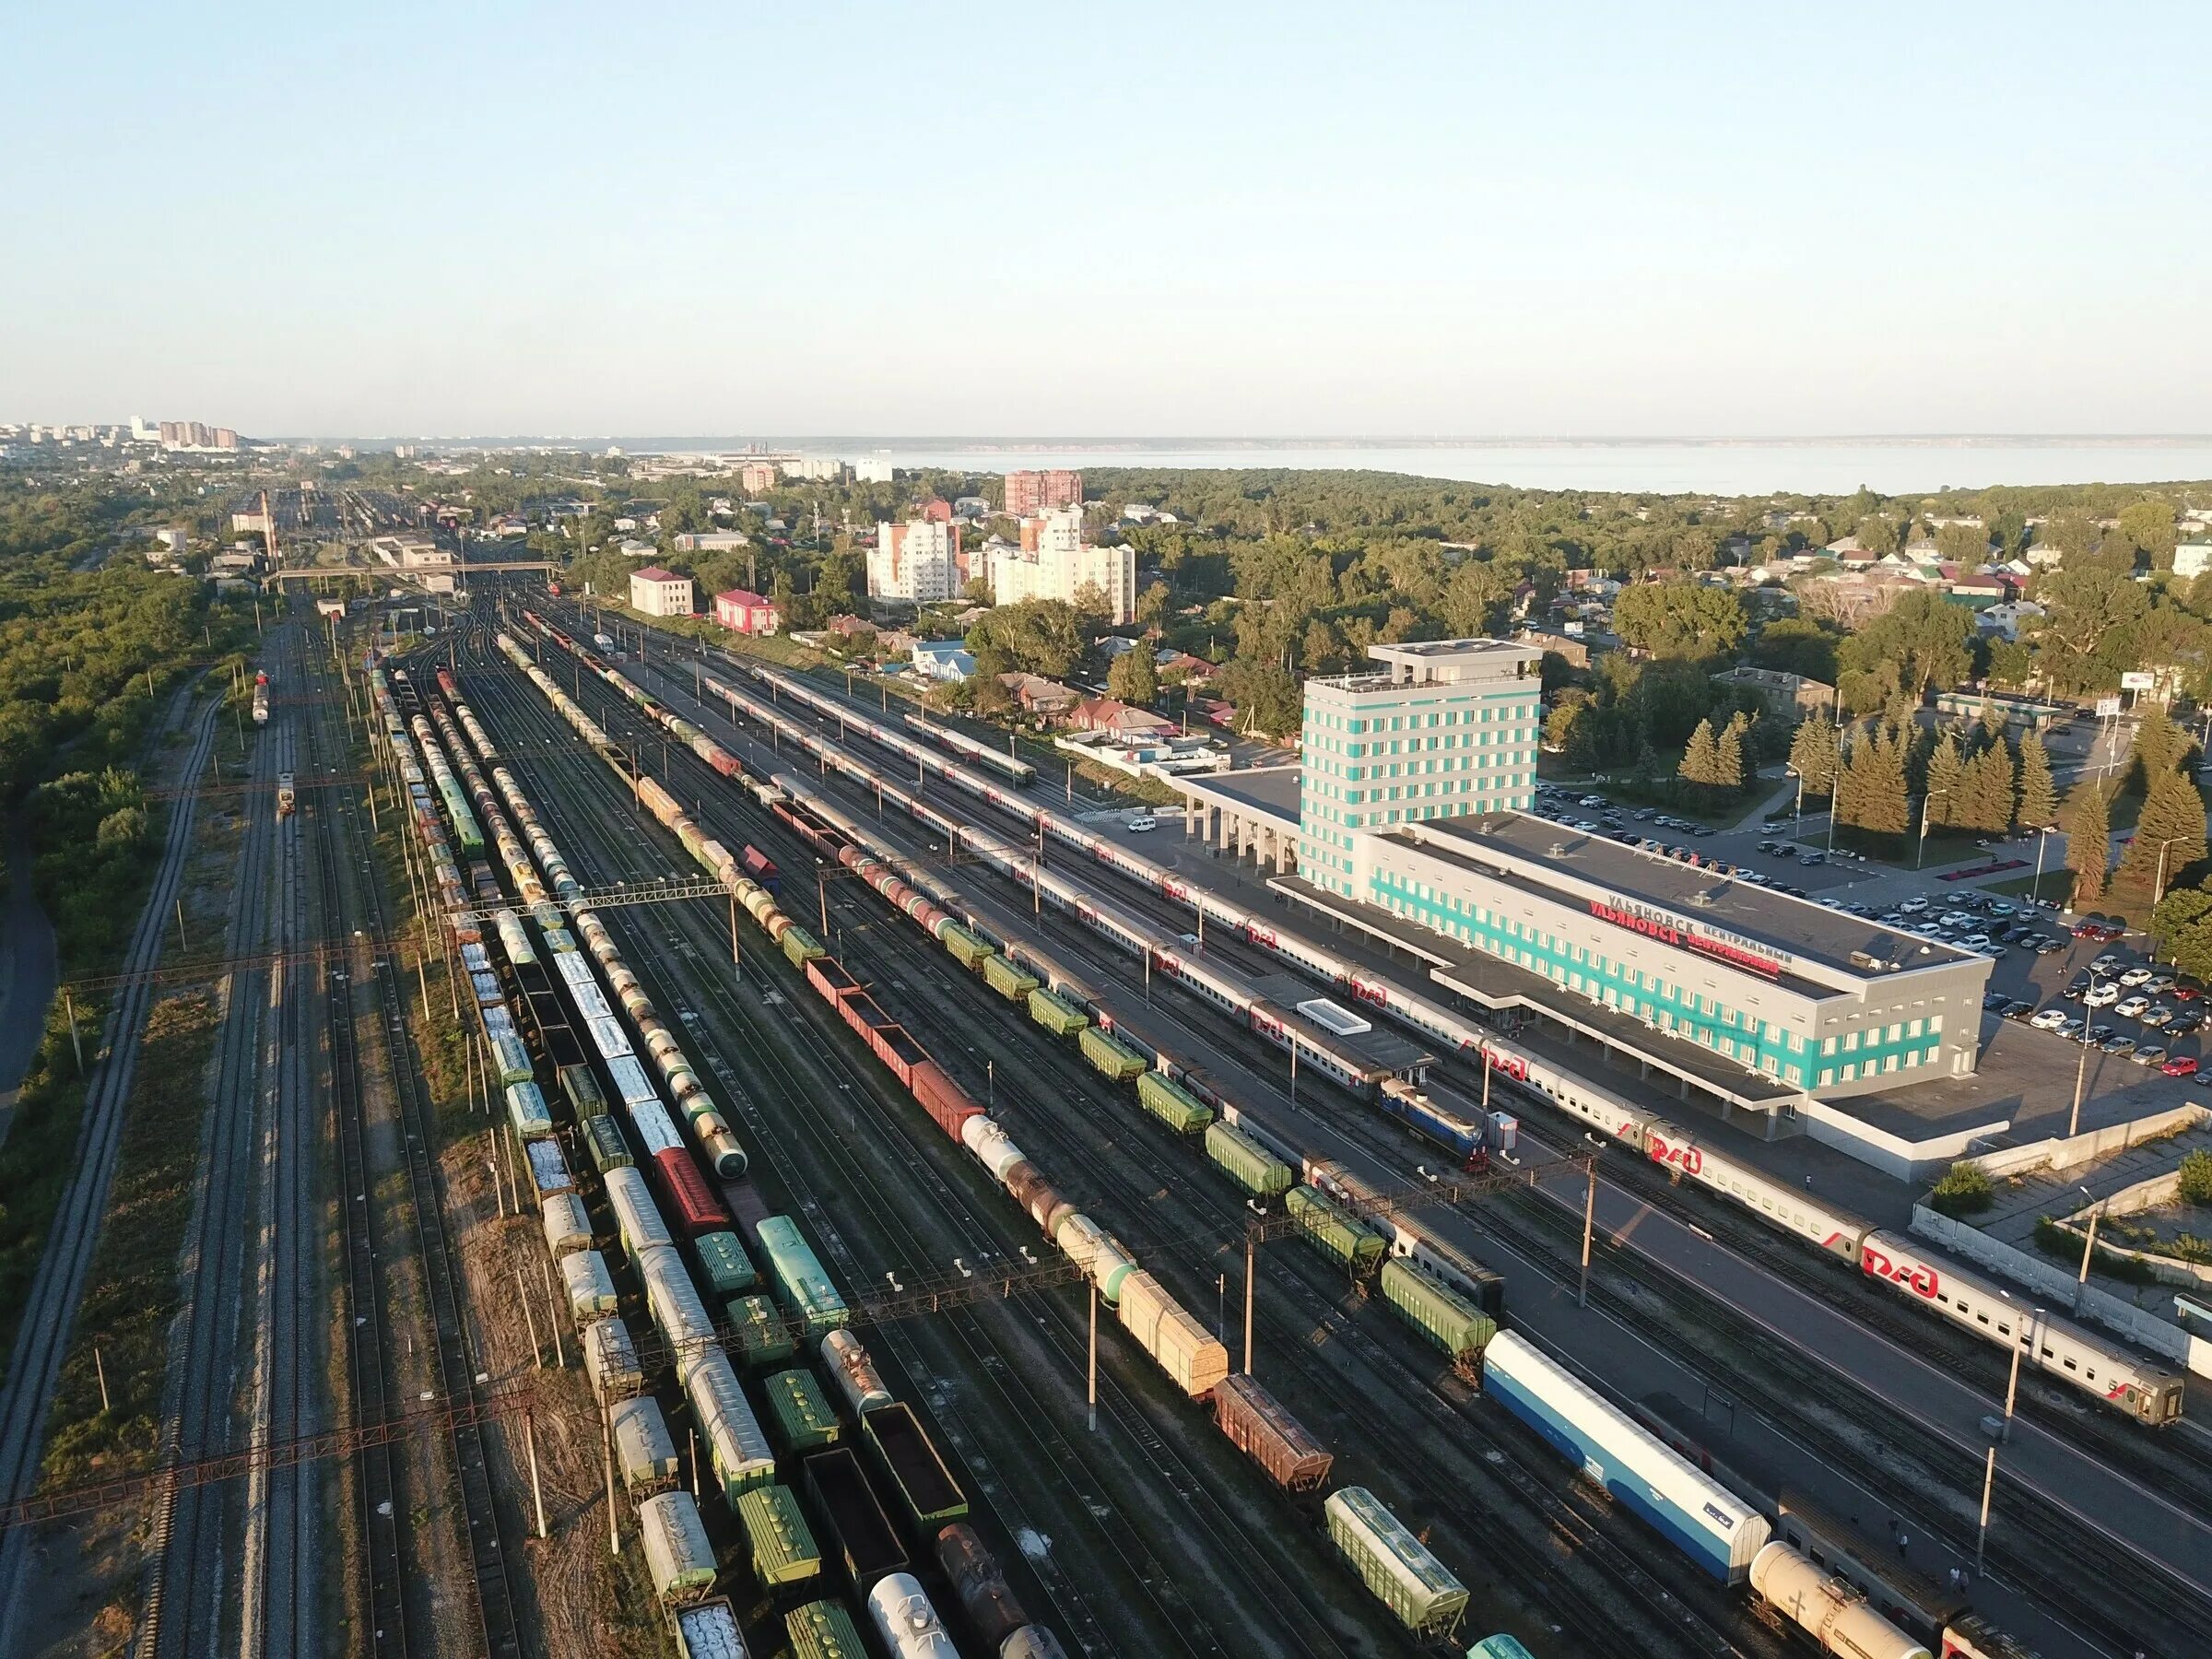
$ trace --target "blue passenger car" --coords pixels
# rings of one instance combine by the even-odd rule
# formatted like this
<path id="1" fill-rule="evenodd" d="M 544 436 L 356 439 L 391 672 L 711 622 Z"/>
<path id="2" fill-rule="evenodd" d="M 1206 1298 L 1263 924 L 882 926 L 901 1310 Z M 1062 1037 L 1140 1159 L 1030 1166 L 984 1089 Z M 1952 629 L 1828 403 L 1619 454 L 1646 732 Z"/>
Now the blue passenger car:
<path id="1" fill-rule="evenodd" d="M 1757 1510 L 1699 1469 L 1516 1333 L 1505 1331 L 1493 1337 L 1484 1353 L 1484 1392 L 1511 1410 L 1618 1500 L 1628 1506 L 1713 1576 L 1734 1585 L 1747 1579 L 1752 1559 L 1770 1538 L 1771 1524 Z"/>

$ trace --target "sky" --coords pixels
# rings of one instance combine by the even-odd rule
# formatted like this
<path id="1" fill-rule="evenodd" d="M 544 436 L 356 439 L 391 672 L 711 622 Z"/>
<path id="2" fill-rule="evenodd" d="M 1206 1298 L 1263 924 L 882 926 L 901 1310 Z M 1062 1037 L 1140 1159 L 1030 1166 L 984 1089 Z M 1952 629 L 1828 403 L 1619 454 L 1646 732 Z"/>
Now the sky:
<path id="1" fill-rule="evenodd" d="M 205 418 L 264 437 L 493 433 L 980 436 L 1621 436 L 2212 432 L 2211 10 L 2180 6 L 1456 4 L 900 5 L 174 5 L 12 7 L 0 62 L 0 419 Z"/>

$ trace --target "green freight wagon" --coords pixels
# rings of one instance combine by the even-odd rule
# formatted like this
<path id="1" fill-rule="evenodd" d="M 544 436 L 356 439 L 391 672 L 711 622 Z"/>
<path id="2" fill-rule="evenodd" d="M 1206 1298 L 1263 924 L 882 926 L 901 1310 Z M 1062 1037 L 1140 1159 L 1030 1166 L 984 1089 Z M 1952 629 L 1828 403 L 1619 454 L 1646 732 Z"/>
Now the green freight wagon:
<path id="1" fill-rule="evenodd" d="M 1106 1031 L 1088 1027 L 1079 1033 L 1079 1045 L 1085 1057 L 1098 1071 L 1116 1080 L 1127 1081 L 1144 1076 L 1149 1065 L 1143 1055 Z"/>
<path id="2" fill-rule="evenodd" d="M 969 1514 L 968 1501 L 909 1405 L 895 1401 L 868 1413 L 862 1422 L 862 1436 L 873 1447 L 900 1496 L 903 1509 L 920 1536 L 932 1540 L 940 1526 Z"/>
<path id="3" fill-rule="evenodd" d="M 735 1335 L 737 1357 L 750 1365 L 779 1363 L 794 1356 L 795 1343 L 772 1300 L 764 1294 L 753 1294 L 733 1298 L 725 1304 Z"/>
<path id="4" fill-rule="evenodd" d="M 1065 1037 L 1081 1030 L 1090 1023 L 1088 1016 L 1049 991 L 1035 988 L 1029 993 L 1028 1003 L 1030 1016 L 1034 1021 L 1058 1036 Z"/>
<path id="5" fill-rule="evenodd" d="M 1009 1000 L 1022 1000 L 1038 988 L 1040 982 L 1036 976 L 1006 957 L 994 955 L 983 963 L 983 976 L 989 987 Z"/>
<path id="6" fill-rule="evenodd" d="M 1415 1634 L 1432 1637 L 1449 1636 L 1463 1618 L 1469 1593 L 1417 1536 L 1365 1488 L 1348 1487 L 1332 1493 L 1324 1505 L 1329 1538 L 1359 1572 L 1365 1585 Z"/>
<path id="7" fill-rule="evenodd" d="M 581 1126 L 592 1161 L 602 1174 L 614 1168 L 634 1167 L 634 1158 L 618 1126 L 610 1116 L 602 1113 L 583 1119 Z"/>
<path id="8" fill-rule="evenodd" d="M 1161 1072 L 1147 1070 L 1138 1079 L 1138 1097 L 1145 1108 L 1180 1134 L 1195 1134 L 1213 1122 L 1213 1110 Z"/>
<path id="9" fill-rule="evenodd" d="M 577 1064 L 559 1067 L 557 1080 L 579 1119 L 606 1112 L 606 1098 L 587 1065 Z"/>
<path id="10" fill-rule="evenodd" d="M 1206 1128 L 1204 1140 L 1208 1158 L 1249 1192 L 1263 1197 L 1284 1194 L 1295 1183 L 1296 1176 L 1288 1166 L 1247 1135 L 1225 1123 L 1216 1122 Z"/>
<path id="11" fill-rule="evenodd" d="M 850 1310 L 795 1224 L 782 1216 L 762 1218 L 753 1231 L 763 1254 L 766 1273 L 782 1306 L 805 1320 L 810 1339 L 850 1322 Z"/>
<path id="12" fill-rule="evenodd" d="M 751 1289 L 758 1281 L 758 1273 L 738 1239 L 731 1231 L 720 1230 L 701 1235 L 693 1244 L 711 1293 L 724 1298 Z"/>
<path id="13" fill-rule="evenodd" d="M 807 933 L 795 925 L 787 928 L 779 942 L 782 949 L 791 962 L 795 966 L 803 968 L 807 962 L 824 955 L 824 947 Z"/>
<path id="14" fill-rule="evenodd" d="M 735 1514 L 747 1540 L 756 1579 L 769 1589 L 817 1579 L 821 1568 L 820 1551 L 794 1498 L 786 1487 L 771 1483 L 742 1492 L 735 1504 Z"/>
<path id="15" fill-rule="evenodd" d="M 1380 1282 L 1385 1300 L 1410 1323 L 1453 1357 L 1455 1362 L 1465 1363 L 1479 1354 L 1498 1330 L 1495 1320 L 1460 1297 L 1397 1259 L 1384 1262 Z"/>
<path id="16" fill-rule="evenodd" d="M 1355 1275 L 1363 1278 L 1372 1274 L 1388 1250 L 1383 1238 L 1312 1187 L 1301 1184 L 1292 1187 L 1286 1195 L 1286 1209 L 1300 1221 L 1302 1235 L 1324 1253 L 1348 1266 Z"/>
<path id="17" fill-rule="evenodd" d="M 793 1659 L 871 1659 L 852 1619 L 841 1604 L 825 1601 L 808 1604 L 786 1615 L 785 1625 Z"/>
<path id="18" fill-rule="evenodd" d="M 837 1442 L 842 1432 L 838 1416 L 813 1378 L 807 1371 L 795 1369 L 771 1373 L 763 1383 L 771 1418 L 786 1452 L 795 1453 L 815 1451 Z"/>
<path id="19" fill-rule="evenodd" d="M 973 970 L 979 969 L 985 961 L 996 954 L 994 947 L 958 924 L 949 924 L 943 931 L 941 941 L 947 951 L 965 967 Z"/>

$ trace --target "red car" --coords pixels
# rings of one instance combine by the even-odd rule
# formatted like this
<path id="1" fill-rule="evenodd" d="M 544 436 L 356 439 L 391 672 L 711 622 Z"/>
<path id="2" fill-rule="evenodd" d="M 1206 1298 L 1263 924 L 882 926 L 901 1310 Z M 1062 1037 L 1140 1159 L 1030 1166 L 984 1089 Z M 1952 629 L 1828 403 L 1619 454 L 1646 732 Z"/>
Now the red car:
<path id="1" fill-rule="evenodd" d="M 2177 1077 L 2193 1076 L 2198 1069 L 2198 1061 L 2195 1057 L 2185 1055 L 2176 1055 L 2166 1060 L 2159 1068 L 2163 1076 Z"/>
<path id="2" fill-rule="evenodd" d="M 2177 980 L 2170 994 L 2178 1000 L 2191 1003 L 2203 997 L 2204 988 L 2200 982 L 2185 976 Z"/>

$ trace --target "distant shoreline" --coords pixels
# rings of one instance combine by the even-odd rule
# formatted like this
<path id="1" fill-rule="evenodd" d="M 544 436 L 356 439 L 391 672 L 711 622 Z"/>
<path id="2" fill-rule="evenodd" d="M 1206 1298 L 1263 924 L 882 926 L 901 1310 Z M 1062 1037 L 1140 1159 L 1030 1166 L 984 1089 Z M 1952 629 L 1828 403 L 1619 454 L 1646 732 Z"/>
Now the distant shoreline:
<path id="1" fill-rule="evenodd" d="M 274 440 L 282 442 L 403 442 L 477 447 L 617 447 L 634 453 L 737 453 L 746 450 L 946 451 L 1017 453 L 1044 452 L 1099 455 L 1150 452 L 1426 451 L 1633 448 L 1725 448 L 1767 449 L 1919 447 L 1949 448 L 2187 447 L 2212 443 L 2212 433 L 2090 434 L 1856 434 L 1767 437 L 1727 435 L 1657 437 L 1644 436 L 1265 437 L 1036 437 L 948 435 L 677 435 L 593 434 L 383 435 L 346 439 L 298 437 Z"/>

